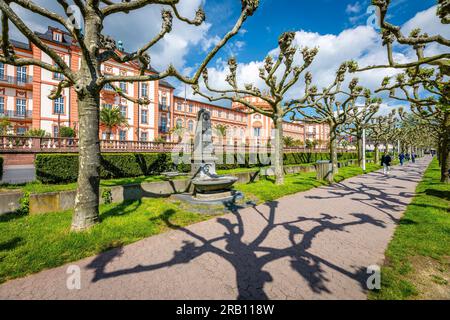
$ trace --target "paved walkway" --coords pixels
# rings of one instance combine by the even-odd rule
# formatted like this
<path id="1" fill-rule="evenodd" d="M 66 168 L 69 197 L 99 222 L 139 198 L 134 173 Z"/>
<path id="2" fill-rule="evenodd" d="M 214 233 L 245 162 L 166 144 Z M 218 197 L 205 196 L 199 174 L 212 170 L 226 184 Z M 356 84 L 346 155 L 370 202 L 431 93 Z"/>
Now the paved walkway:
<path id="1" fill-rule="evenodd" d="M 0 183 L 19 184 L 31 182 L 35 180 L 35 169 L 34 165 L 11 165 L 3 167 L 3 177 Z"/>
<path id="2" fill-rule="evenodd" d="M 81 290 L 67 290 L 68 265 L 45 271 L 29 277 L 8 282 L 0 287 L 0 299 L 9 299 L 203 299 L 366 299 L 367 266 L 382 264 L 385 250 L 393 234 L 396 224 L 414 195 L 414 190 L 430 160 L 426 158 L 402 168 L 396 166 L 388 178 L 379 172 L 350 179 L 342 183 L 286 197 L 278 201 L 241 211 L 179 230 L 152 237 L 131 245 L 73 263 L 81 268 Z"/>

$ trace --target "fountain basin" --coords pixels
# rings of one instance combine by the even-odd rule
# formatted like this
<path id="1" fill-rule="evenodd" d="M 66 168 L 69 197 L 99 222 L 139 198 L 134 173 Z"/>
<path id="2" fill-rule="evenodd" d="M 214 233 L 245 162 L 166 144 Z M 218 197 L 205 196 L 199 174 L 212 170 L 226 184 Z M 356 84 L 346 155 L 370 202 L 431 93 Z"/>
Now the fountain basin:
<path id="1" fill-rule="evenodd" d="M 233 185 L 238 181 L 238 177 L 233 177 L 223 176 L 225 177 L 220 177 L 204 179 L 196 179 L 192 180 L 192 183 L 195 187 L 196 192 L 203 193 L 213 193 L 230 190 Z"/>

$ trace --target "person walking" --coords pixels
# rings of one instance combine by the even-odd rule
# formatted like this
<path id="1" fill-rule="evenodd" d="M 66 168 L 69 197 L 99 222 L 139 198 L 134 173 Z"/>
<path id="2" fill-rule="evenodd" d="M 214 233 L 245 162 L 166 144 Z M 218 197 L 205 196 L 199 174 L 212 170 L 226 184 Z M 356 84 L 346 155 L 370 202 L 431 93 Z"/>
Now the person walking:
<path id="1" fill-rule="evenodd" d="M 402 167 L 404 165 L 405 155 L 403 152 L 399 155 L 399 160 Z"/>
<path id="2" fill-rule="evenodd" d="M 386 152 L 385 152 L 382 157 L 381 159 L 381 163 L 383 167 L 384 173 L 386 175 L 390 173 L 390 168 L 392 160 L 391 156 Z"/>
<path id="3" fill-rule="evenodd" d="M 412 163 L 416 163 L 416 160 L 417 156 L 415 152 L 414 151 L 411 155 L 411 157 Z"/>

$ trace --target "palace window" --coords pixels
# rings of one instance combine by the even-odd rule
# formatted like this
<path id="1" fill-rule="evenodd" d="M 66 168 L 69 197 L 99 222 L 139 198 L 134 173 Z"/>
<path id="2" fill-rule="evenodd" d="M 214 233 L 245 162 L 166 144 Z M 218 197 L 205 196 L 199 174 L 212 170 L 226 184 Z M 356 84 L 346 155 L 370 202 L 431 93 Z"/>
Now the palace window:
<path id="1" fill-rule="evenodd" d="M 143 124 L 147 124 L 148 122 L 148 111 L 146 110 L 142 110 L 141 113 L 141 123 Z"/>
<path id="2" fill-rule="evenodd" d="M 62 36 L 61 33 L 55 32 L 53 34 L 53 40 L 59 42 L 63 41 L 62 40 Z"/>
<path id="3" fill-rule="evenodd" d="M 64 97 L 60 97 L 54 100 L 54 114 L 64 114 Z"/>
<path id="4" fill-rule="evenodd" d="M 16 99 L 16 115 L 21 116 L 25 116 L 26 112 L 26 99 Z"/>
<path id="5" fill-rule="evenodd" d="M 254 128 L 254 136 L 256 137 L 260 137 L 261 135 L 261 128 Z"/>
<path id="6" fill-rule="evenodd" d="M 122 92 L 127 93 L 127 83 L 125 82 L 120 82 L 120 88 Z"/>
<path id="7" fill-rule="evenodd" d="M 177 109 L 178 111 L 182 111 L 182 105 L 179 101 L 177 104 Z"/>
<path id="8" fill-rule="evenodd" d="M 164 115 L 162 118 L 161 116 L 161 121 L 160 126 L 161 124 L 161 129 L 164 133 L 167 129 L 167 119 Z"/>
<path id="9" fill-rule="evenodd" d="M 127 106 L 121 105 L 120 108 L 121 113 L 124 118 L 127 118 Z"/>
<path id="10" fill-rule="evenodd" d="M 195 121 L 191 120 L 188 122 L 188 128 L 189 132 L 193 132 L 194 130 L 194 122 Z"/>
<path id="11" fill-rule="evenodd" d="M 142 83 L 141 86 L 141 97 L 148 97 L 148 84 L 146 83 Z"/>
<path id="12" fill-rule="evenodd" d="M 55 72 L 53 74 L 53 79 L 58 80 L 63 80 L 64 78 L 64 77 L 61 73 Z M 58 65 L 56 64 L 53 65 L 56 67 L 58 67 Z"/>
<path id="13" fill-rule="evenodd" d="M 193 106 L 191 103 L 189 106 L 189 112 L 192 113 L 193 113 Z"/>
<path id="14" fill-rule="evenodd" d="M 141 132 L 141 141 L 148 141 L 148 133 L 146 132 Z"/>
<path id="15" fill-rule="evenodd" d="M 127 132 L 124 130 L 119 130 L 119 140 L 122 141 L 126 141 Z"/>
<path id="16" fill-rule="evenodd" d="M 4 79 L 5 77 L 5 65 L 2 63 L 0 63 L 0 79 Z"/>
<path id="17" fill-rule="evenodd" d="M 111 91 L 115 91 L 113 87 L 112 87 L 110 83 L 106 83 L 103 88 L 106 90 Z"/>
<path id="18" fill-rule="evenodd" d="M 5 108 L 5 102 L 4 97 L 0 97 L 0 114 L 4 114 Z"/>
<path id="19" fill-rule="evenodd" d="M 168 108 L 167 97 L 161 97 L 161 102 L 162 110 L 164 111 L 168 111 Z"/>
<path id="20" fill-rule="evenodd" d="M 183 126 L 183 120 L 181 119 L 177 119 L 176 124 L 176 125 L 178 128 L 182 128 Z"/>
<path id="21" fill-rule="evenodd" d="M 18 66 L 17 69 L 17 81 L 19 82 L 26 83 L 27 79 L 27 70 L 25 66 Z"/>
<path id="22" fill-rule="evenodd" d="M 17 135 L 23 135 L 27 132 L 27 128 L 25 127 L 17 127 L 16 132 Z"/>
<path id="23" fill-rule="evenodd" d="M 59 130 L 58 126 L 53 126 L 53 137 L 55 138 L 59 137 Z"/>

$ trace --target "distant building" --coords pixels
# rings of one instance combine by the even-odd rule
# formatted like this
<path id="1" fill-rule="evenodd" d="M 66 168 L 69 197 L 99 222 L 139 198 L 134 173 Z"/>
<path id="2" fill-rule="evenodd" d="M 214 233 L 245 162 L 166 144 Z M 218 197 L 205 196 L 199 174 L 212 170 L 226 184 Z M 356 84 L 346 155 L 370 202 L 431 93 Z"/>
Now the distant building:
<path id="1" fill-rule="evenodd" d="M 188 132 L 194 133 L 197 113 L 202 107 L 211 110 L 213 126 L 224 125 L 228 128 L 225 143 L 249 142 L 251 140 L 265 142 L 271 139 L 273 126 L 271 119 L 258 114 L 248 115 L 246 109 L 236 104 L 229 108 L 174 96 L 174 87 L 165 80 L 136 83 L 116 83 L 115 85 L 128 95 L 135 98 L 147 97 L 151 102 L 148 106 L 140 105 L 129 101 L 119 96 L 111 86 L 106 86 L 101 93 L 101 107 L 119 107 L 128 121 L 128 126 L 114 129 L 110 139 L 129 141 L 153 141 L 157 139 L 177 141 L 171 130 L 177 126 L 181 126 Z M 52 101 L 47 97 L 64 76 L 35 66 L 17 67 L 0 63 L 0 117 L 6 117 L 12 124 L 11 133 L 21 135 L 31 129 L 43 129 L 53 137 L 59 137 L 58 127 L 65 126 L 73 128 L 77 133 L 79 124 L 76 92 L 71 88 L 64 89 L 61 97 Z M 79 70 L 81 53 L 79 48 L 68 33 L 56 28 L 49 27 L 45 33 L 35 33 L 42 41 L 56 51 L 73 70 Z M 327 126 L 310 123 L 284 123 L 285 136 L 289 136 L 304 143 L 307 140 L 321 141 L 324 145 L 328 142 L 329 130 Z M 109 60 L 100 67 L 105 74 L 130 76 L 139 74 L 139 66 L 133 62 L 122 64 Z M 33 44 L 11 41 L 16 53 L 20 57 L 32 57 L 53 65 L 52 59 Z M 100 138 L 106 138 L 105 128 L 100 127 Z M 146 74 L 155 74 L 156 70 L 150 69 Z M 124 54 L 119 50 L 117 54 Z"/>

